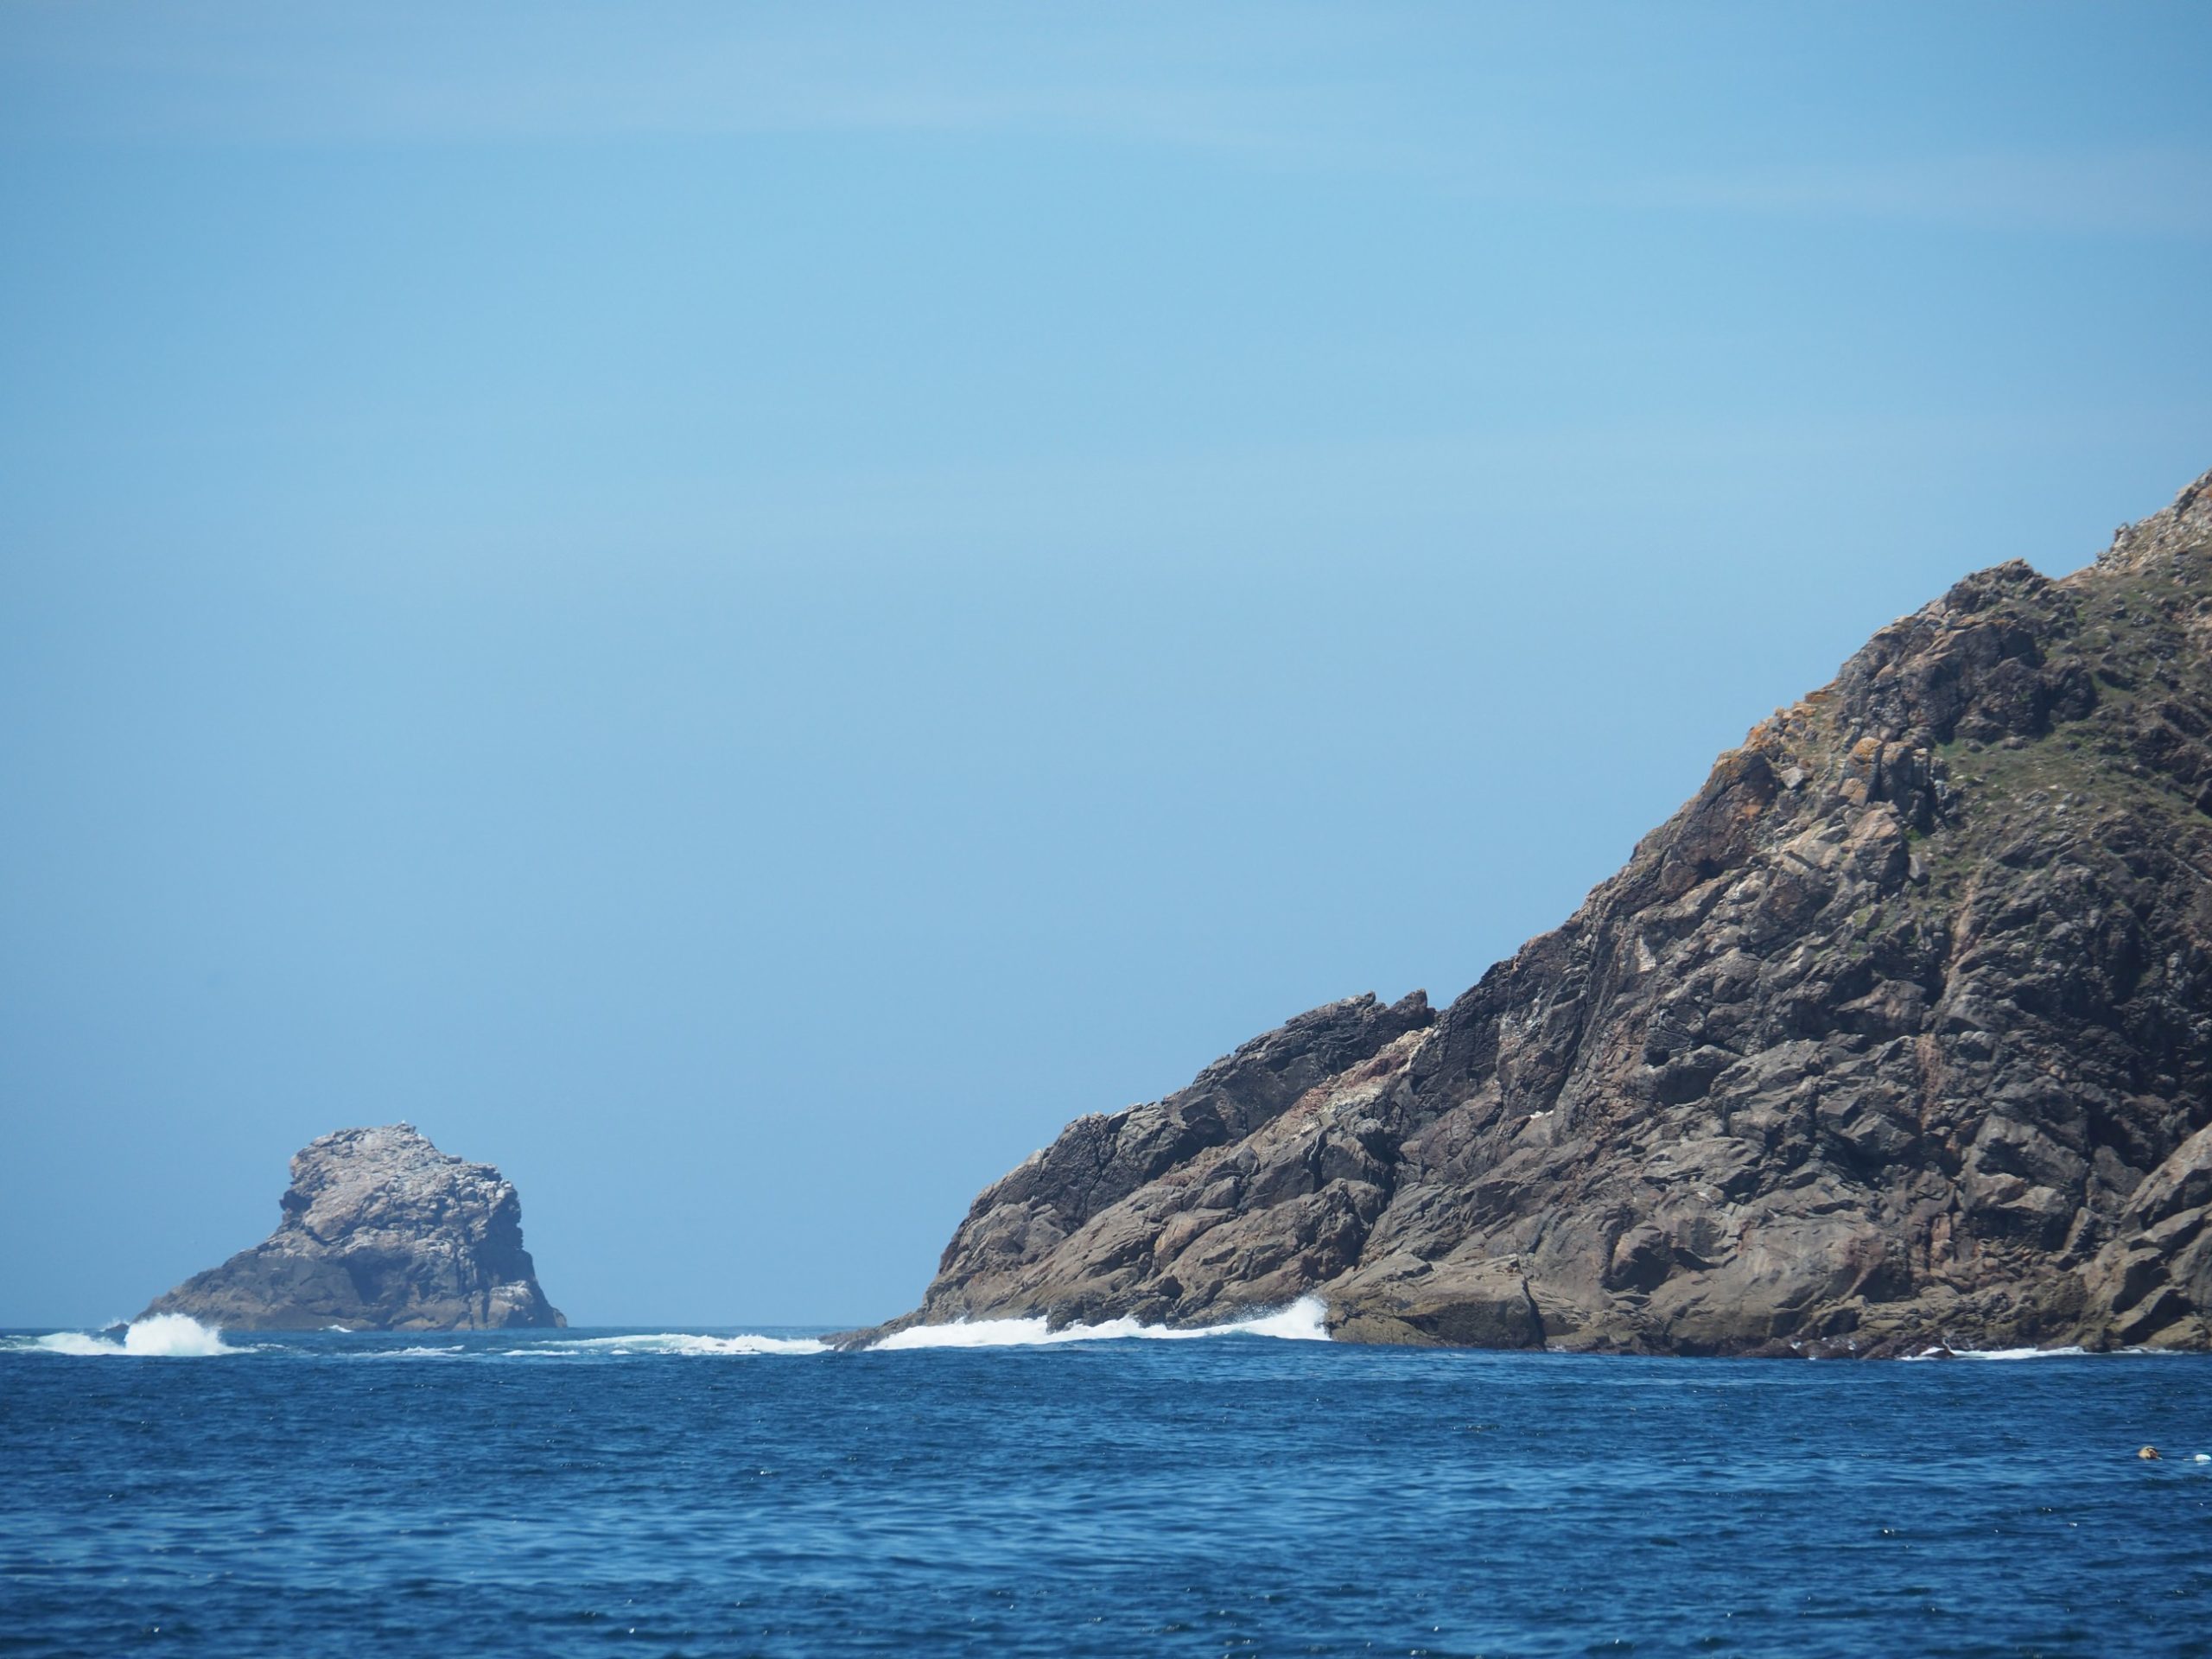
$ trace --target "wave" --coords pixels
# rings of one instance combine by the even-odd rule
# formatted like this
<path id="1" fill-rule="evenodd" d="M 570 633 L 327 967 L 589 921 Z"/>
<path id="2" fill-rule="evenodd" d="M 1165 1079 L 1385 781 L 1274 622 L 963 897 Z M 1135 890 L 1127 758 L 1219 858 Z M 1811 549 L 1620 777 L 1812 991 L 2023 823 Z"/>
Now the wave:
<path id="1" fill-rule="evenodd" d="M 546 1342 L 528 1351 L 618 1356 L 653 1355 L 709 1356 L 810 1355 L 830 1351 L 827 1344 L 812 1338 L 772 1337 L 747 1333 L 724 1337 L 675 1333 L 662 1333 Z"/>
<path id="2" fill-rule="evenodd" d="M 1213 1325 L 1179 1329 L 1126 1318 L 1051 1329 L 1044 1318 L 970 1320 L 910 1327 L 874 1344 L 869 1351 L 1057 1346 L 1087 1342 L 1121 1340 L 1183 1340 L 1237 1336 L 1326 1342 L 1325 1304 L 1310 1295 L 1281 1308 Z M 479 1357 L 571 1359 L 661 1356 L 696 1357 L 814 1356 L 834 1352 L 830 1344 L 814 1338 L 741 1333 L 724 1335 L 664 1332 L 533 1341 L 524 1346 L 483 1351 L 454 1344 L 359 1350 L 348 1357 L 375 1360 Z M 5 1340 L 4 1346 L 73 1357 L 186 1357 L 230 1355 L 257 1351 L 225 1343 L 221 1331 L 182 1314 L 165 1313 L 132 1323 L 118 1337 L 73 1331 Z"/>
<path id="3" fill-rule="evenodd" d="M 207 1325 L 184 1314 L 165 1313 L 130 1324 L 120 1341 L 82 1332 L 59 1332 L 36 1338 L 35 1346 L 41 1351 L 76 1357 L 181 1357 L 226 1355 L 248 1351 L 223 1343 L 220 1329 Z"/>
<path id="4" fill-rule="evenodd" d="M 1905 1363 L 1945 1359 L 1989 1361 L 2013 1361 L 2083 1357 L 2088 1351 L 2078 1345 L 2047 1348 L 2030 1346 L 1993 1350 L 1977 1350 L 1946 1347 L 1938 1345 L 1918 1353 L 1903 1357 Z"/>
<path id="5" fill-rule="evenodd" d="M 1308 1295 L 1285 1307 L 1240 1320 L 1205 1327 L 1179 1328 L 1143 1324 L 1128 1317 L 1093 1324 L 1072 1324 L 1053 1331 L 1044 1318 L 963 1320 L 942 1325 L 911 1326 L 871 1344 L 869 1352 L 930 1349 L 1042 1346 L 1093 1341 L 1125 1339 L 1179 1340 L 1241 1335 L 1291 1340 L 1328 1341 L 1324 1301 Z"/>

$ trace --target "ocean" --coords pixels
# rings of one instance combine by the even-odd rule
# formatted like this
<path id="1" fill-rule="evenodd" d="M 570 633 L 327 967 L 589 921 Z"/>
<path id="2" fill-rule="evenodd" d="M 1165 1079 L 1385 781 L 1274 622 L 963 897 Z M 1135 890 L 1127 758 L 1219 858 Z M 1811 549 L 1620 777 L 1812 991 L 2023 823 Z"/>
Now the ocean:
<path id="1" fill-rule="evenodd" d="M 1317 1340 L 1309 1308 L 1257 1325 L 1179 1341 L 1117 1325 L 1056 1341 L 1026 1323 L 969 1327 L 893 1351 L 829 1352 L 806 1333 L 579 1332 L 474 1336 L 216 1335 L 181 1320 L 134 1328 L 128 1344 L 73 1332 L 0 1338 L 0 1654 L 280 1656 L 1162 1655 L 2212 1655 L 2212 1358 L 2120 1354 L 1903 1363 L 1650 1359 L 1368 1348 Z"/>

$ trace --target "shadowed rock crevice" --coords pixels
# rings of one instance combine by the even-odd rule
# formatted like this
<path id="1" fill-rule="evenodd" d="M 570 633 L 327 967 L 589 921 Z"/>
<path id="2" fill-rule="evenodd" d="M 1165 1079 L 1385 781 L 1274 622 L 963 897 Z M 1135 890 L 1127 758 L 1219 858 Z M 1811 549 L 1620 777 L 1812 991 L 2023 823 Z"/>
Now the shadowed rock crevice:
<path id="1" fill-rule="evenodd" d="M 410 1124 L 338 1131 L 313 1141 L 292 1159 L 290 1185 L 280 1201 L 283 1221 L 268 1240 L 193 1278 L 151 1304 L 142 1316 L 180 1313 L 226 1329 L 446 1330 L 563 1326 L 566 1321 L 543 1296 L 523 1239 L 518 1196 L 496 1168 L 444 1154 Z"/>
<path id="2" fill-rule="evenodd" d="M 1025 1315 L 1206 1324 L 1318 1292 L 1340 1334 L 1362 1339 L 1677 1352 L 1900 1353 L 1939 1343 L 2212 1345 L 2212 475 L 2074 575 L 2053 582 L 2016 560 L 1978 573 L 1876 635 L 1825 688 L 1765 721 L 1570 918 L 1493 968 L 1440 1015 L 1418 995 L 1388 1008 L 1367 996 L 1317 1009 L 1240 1049 L 1166 1100 L 1078 1122 L 976 1200 L 913 1319 Z"/>

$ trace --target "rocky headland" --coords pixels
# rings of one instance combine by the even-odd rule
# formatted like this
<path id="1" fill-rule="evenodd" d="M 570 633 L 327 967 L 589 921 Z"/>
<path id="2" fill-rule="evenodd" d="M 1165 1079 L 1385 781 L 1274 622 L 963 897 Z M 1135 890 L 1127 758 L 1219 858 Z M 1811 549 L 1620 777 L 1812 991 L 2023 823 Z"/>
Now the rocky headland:
<path id="1" fill-rule="evenodd" d="M 2074 575 L 2051 581 L 2018 561 L 1981 571 L 1875 636 L 1827 686 L 1764 721 L 1563 925 L 1529 942 L 1445 1009 L 1362 996 L 1311 1011 L 1242 1047 L 1163 1100 L 1082 1120 L 976 1198 L 911 1323 L 1014 1316 L 1207 1325 L 1318 1294 L 1338 1337 L 1370 1341 L 1695 1354 L 1908 1354 L 1955 1345 L 2212 1346 L 2212 474 Z"/>
<path id="2" fill-rule="evenodd" d="M 279 1225 L 267 1240 L 188 1280 L 154 1302 L 139 1317 L 179 1313 L 225 1329 L 314 1329 L 338 1325 L 357 1330 L 425 1331 L 563 1326 L 566 1321 L 544 1297 L 522 1238 L 519 1197 L 495 1167 L 444 1154 L 410 1124 L 340 1130 L 315 1140 L 293 1157 Z"/>

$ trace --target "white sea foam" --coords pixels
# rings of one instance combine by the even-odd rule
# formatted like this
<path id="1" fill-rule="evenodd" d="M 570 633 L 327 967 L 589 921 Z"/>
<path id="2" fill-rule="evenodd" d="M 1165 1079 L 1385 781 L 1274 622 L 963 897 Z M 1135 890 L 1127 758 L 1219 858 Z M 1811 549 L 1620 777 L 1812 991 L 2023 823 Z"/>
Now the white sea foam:
<path id="1" fill-rule="evenodd" d="M 529 1352 L 620 1356 L 648 1355 L 710 1356 L 810 1355 L 830 1351 L 827 1344 L 813 1338 L 772 1337 L 748 1333 L 721 1337 L 679 1333 L 663 1333 L 555 1341 L 535 1345 Z"/>
<path id="2" fill-rule="evenodd" d="M 1242 1320 L 1211 1326 L 1181 1329 L 1144 1324 L 1128 1317 L 1096 1324 L 1074 1324 L 1052 1331 L 1044 1318 L 963 1320 L 948 1324 L 911 1326 L 874 1344 L 872 1352 L 926 1349 L 1035 1346 L 1115 1339 L 1185 1339 L 1243 1335 L 1294 1340 L 1328 1340 L 1324 1302 L 1308 1295 L 1283 1308 Z"/>
<path id="3" fill-rule="evenodd" d="M 1980 1350 L 1935 1347 L 1917 1354 L 1904 1357 L 1907 1362 L 1949 1358 L 1984 1361 L 2012 1361 L 2080 1357 L 2088 1351 L 2080 1345 L 2050 1348 L 2028 1346 L 1994 1350 Z"/>
<path id="4" fill-rule="evenodd" d="M 36 1346 L 48 1352 L 80 1357 L 205 1357 L 245 1351 L 223 1343 L 219 1329 L 205 1325 L 184 1314 L 160 1314 L 130 1325 L 120 1342 L 81 1332 L 62 1332 L 39 1338 Z"/>

